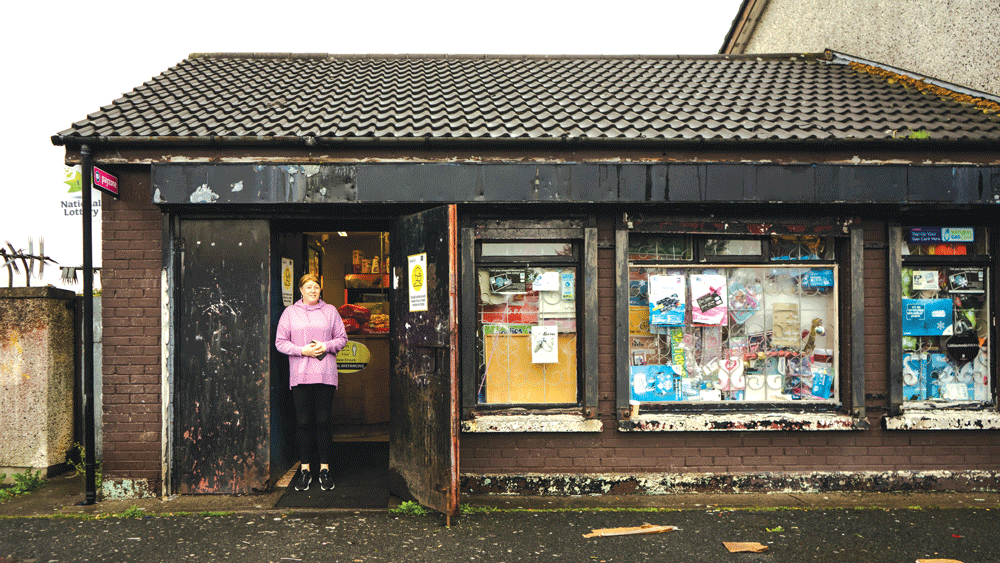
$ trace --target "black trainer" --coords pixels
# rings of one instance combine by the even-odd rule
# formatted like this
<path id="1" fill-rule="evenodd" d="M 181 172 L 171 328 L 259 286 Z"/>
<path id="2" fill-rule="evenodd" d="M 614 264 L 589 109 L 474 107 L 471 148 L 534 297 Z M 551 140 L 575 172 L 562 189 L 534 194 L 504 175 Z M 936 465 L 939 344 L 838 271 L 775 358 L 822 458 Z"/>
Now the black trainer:
<path id="1" fill-rule="evenodd" d="M 322 490 L 326 491 L 333 489 L 335 485 L 327 469 L 321 469 L 318 476 L 318 480 L 320 484 Z"/>
<path id="2" fill-rule="evenodd" d="M 299 491 L 303 491 L 308 490 L 312 481 L 312 477 L 309 470 L 301 470 L 300 472 L 298 481 L 295 487 L 295 489 Z"/>

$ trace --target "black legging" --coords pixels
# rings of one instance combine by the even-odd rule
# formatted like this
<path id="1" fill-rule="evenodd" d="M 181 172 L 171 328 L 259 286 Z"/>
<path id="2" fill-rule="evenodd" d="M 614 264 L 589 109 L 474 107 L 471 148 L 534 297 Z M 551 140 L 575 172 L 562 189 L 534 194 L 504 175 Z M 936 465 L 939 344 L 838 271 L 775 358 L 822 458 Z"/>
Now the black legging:
<path id="1" fill-rule="evenodd" d="M 305 384 L 292 387 L 292 394 L 296 412 L 296 438 L 301 464 L 309 464 L 312 471 L 317 471 L 318 467 L 313 466 L 315 459 L 315 450 L 319 451 L 319 464 L 330 464 L 332 456 L 332 424 L 330 420 L 333 398 L 336 387 L 332 385 L 318 384 Z"/>

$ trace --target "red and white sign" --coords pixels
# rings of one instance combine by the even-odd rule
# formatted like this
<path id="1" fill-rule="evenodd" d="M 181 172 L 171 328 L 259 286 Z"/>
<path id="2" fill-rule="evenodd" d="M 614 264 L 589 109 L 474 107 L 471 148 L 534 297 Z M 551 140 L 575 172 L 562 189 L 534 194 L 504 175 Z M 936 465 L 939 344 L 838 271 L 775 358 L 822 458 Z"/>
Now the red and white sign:
<path id="1" fill-rule="evenodd" d="M 93 167 L 93 183 L 94 187 L 103 191 L 115 197 L 119 197 L 118 184 L 118 178 L 96 167 Z"/>

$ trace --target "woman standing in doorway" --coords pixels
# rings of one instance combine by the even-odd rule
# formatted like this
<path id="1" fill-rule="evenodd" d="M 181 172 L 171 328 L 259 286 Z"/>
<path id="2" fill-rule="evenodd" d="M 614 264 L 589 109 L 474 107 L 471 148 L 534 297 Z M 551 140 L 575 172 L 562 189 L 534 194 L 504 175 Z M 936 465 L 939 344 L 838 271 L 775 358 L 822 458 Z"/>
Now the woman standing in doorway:
<path id="1" fill-rule="evenodd" d="M 301 299 L 284 310 L 277 326 L 276 349 L 289 357 L 290 373 L 289 381 L 296 413 L 296 439 L 301 461 L 301 469 L 295 486 L 296 490 L 307 490 L 313 479 L 314 464 L 318 461 L 318 473 L 316 477 L 322 490 L 332 489 L 334 485 L 330 472 L 332 432 L 331 413 L 333 397 L 338 384 L 336 355 L 347 343 L 347 334 L 341 317 L 335 306 L 324 303 L 321 298 L 321 288 L 317 275 L 307 274 L 300 278 L 299 286 Z"/>

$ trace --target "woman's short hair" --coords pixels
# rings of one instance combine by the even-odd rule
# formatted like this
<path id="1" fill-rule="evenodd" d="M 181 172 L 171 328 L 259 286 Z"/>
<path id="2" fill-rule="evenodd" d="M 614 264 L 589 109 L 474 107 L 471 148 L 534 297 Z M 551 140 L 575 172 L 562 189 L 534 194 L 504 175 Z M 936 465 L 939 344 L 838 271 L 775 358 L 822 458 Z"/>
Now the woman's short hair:
<path id="1" fill-rule="evenodd" d="M 312 273 L 307 273 L 300 277 L 298 287 L 301 288 L 307 283 L 311 281 L 316 283 L 317 285 L 321 285 L 319 279 L 317 275 Z"/>

